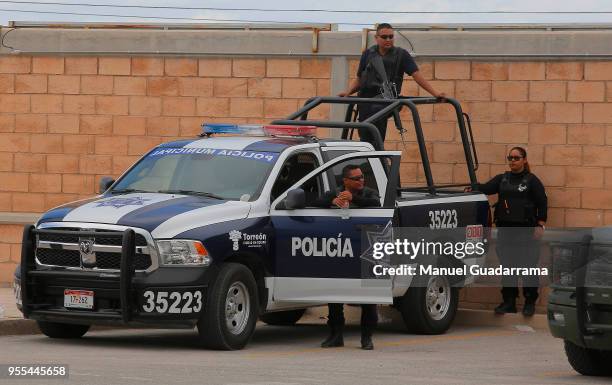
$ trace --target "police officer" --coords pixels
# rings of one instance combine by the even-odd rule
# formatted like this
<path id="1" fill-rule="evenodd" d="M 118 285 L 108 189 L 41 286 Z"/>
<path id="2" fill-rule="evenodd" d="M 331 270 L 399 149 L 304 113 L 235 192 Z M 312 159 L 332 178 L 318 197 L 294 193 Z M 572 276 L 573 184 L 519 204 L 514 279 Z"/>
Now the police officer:
<path id="1" fill-rule="evenodd" d="M 547 198 L 543 184 L 530 170 L 525 149 L 521 147 L 513 147 L 507 157 L 511 171 L 496 176 L 486 183 L 478 186 L 479 190 L 487 195 L 498 194 L 498 200 L 495 206 L 494 218 L 498 230 L 497 253 L 503 266 L 512 267 L 536 267 L 539 259 L 539 240 L 543 234 L 547 217 Z M 516 313 L 516 299 L 518 295 L 518 275 L 502 276 L 502 291 L 503 302 L 494 309 L 496 314 Z M 535 311 L 535 303 L 538 297 L 538 290 L 539 280 L 537 276 L 523 276 L 523 294 L 525 298 L 525 304 L 523 310 L 524 316 L 532 316 Z"/>
<path id="2" fill-rule="evenodd" d="M 380 206 L 380 198 L 376 190 L 369 188 L 365 185 L 364 174 L 359 166 L 349 164 L 343 168 L 342 172 L 343 180 L 343 188 L 338 192 L 330 192 L 323 197 L 320 205 L 328 207 L 332 205 L 342 208 L 355 207 L 373 207 Z M 343 335 L 343 330 L 345 322 L 343 308 L 343 304 L 336 303 L 334 304 L 330 303 L 328 306 L 328 323 L 331 332 L 328 338 L 322 342 L 321 347 L 326 348 L 344 346 Z M 361 347 L 365 350 L 373 350 L 372 335 L 378 323 L 376 304 L 362 304 L 361 323 Z"/>
<path id="3" fill-rule="evenodd" d="M 420 72 L 418 66 L 407 51 L 399 47 L 394 47 L 395 34 L 392 26 L 387 23 L 382 23 L 377 26 L 375 38 L 377 44 L 364 51 L 361 57 L 357 73 L 357 78 L 352 81 L 347 90 L 340 92 L 338 96 L 345 97 L 357 92 L 359 97 L 370 98 L 381 97 L 382 80 L 376 69 L 373 61 L 376 56 L 382 57 L 385 73 L 389 82 L 393 84 L 398 95 L 401 91 L 404 73 L 411 75 L 418 85 L 435 97 L 442 98 L 446 95 L 435 90 Z M 385 104 L 359 104 L 359 121 L 363 121 L 385 107 Z M 374 122 L 380 132 L 384 143 L 386 132 L 388 116 Z M 368 131 L 360 129 L 359 133 L 361 140 L 374 144 L 374 139 Z"/>

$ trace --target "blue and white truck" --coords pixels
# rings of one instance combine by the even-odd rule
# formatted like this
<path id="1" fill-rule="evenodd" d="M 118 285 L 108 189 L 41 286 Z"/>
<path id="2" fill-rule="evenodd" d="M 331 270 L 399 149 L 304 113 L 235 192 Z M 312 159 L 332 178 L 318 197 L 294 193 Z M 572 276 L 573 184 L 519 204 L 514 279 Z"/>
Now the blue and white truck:
<path id="1" fill-rule="evenodd" d="M 253 333 L 258 319 L 270 324 L 294 324 L 308 307 L 334 303 L 369 303 L 391 305 L 401 312 L 409 330 L 422 333 L 443 333 L 449 328 L 458 307 L 458 291 L 445 276 L 430 276 L 420 287 L 410 287 L 410 281 L 391 277 L 372 279 L 362 274 L 362 231 L 369 226 L 460 228 L 483 229 L 490 225 L 489 201 L 481 192 L 465 192 L 463 187 L 476 185 L 476 155 L 468 119 L 454 99 L 404 98 L 394 100 L 316 97 L 288 118 L 266 126 L 205 124 L 199 138 L 164 143 L 151 150 L 116 180 L 102 178 L 99 196 L 62 205 L 43 214 L 36 224 L 24 228 L 21 263 L 14 276 L 18 306 L 25 318 L 36 320 L 43 334 L 55 338 L 79 338 L 93 325 L 153 325 L 164 328 L 197 328 L 200 341 L 204 347 L 227 350 L 244 348 Z M 469 181 L 466 185 L 434 185 L 417 106 L 446 102 L 455 110 Z M 350 129 L 360 128 L 379 133 L 372 122 L 390 113 L 398 120 L 401 107 L 411 111 L 426 184 L 415 188 L 398 188 L 401 151 L 383 151 L 379 135 L 376 145 L 349 139 Z M 342 167 L 354 163 L 362 168 L 367 185 L 380 195 L 380 206 L 344 209 L 312 205 L 317 198 L 338 188 Z M 308 111 L 327 103 L 350 105 L 345 121 L 308 121 Z M 386 103 L 387 108 L 363 122 L 349 121 L 354 103 Z M 342 129 L 342 138 L 321 139 L 313 135 L 317 128 Z"/>

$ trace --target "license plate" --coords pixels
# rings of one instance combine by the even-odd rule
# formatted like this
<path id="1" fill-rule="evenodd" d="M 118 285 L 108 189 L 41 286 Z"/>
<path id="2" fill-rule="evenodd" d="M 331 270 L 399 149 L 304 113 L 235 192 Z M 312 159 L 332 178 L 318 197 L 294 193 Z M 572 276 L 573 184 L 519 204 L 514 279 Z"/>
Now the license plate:
<path id="1" fill-rule="evenodd" d="M 94 291 L 81 290 L 65 289 L 64 292 L 64 307 L 69 308 L 93 309 L 94 301 Z"/>
<path id="2" fill-rule="evenodd" d="M 482 225 L 469 225 L 467 226 L 466 227 L 466 242 L 482 242 L 484 234 L 483 227 Z"/>

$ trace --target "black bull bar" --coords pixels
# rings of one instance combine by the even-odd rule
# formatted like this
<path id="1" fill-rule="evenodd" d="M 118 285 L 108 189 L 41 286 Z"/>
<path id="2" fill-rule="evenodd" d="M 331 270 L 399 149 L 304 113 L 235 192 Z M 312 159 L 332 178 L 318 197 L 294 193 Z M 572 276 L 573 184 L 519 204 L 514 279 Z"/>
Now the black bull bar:
<path id="1" fill-rule="evenodd" d="M 120 314 L 97 314 L 93 313 L 86 315 L 90 318 L 96 318 L 120 321 L 124 323 L 131 321 L 134 310 L 131 301 L 133 279 L 135 271 L 135 232 L 131 229 L 127 229 L 121 233 L 113 232 L 85 231 L 54 230 L 46 229 L 36 229 L 34 225 L 26 225 L 23 232 L 20 273 L 22 304 L 22 311 L 25 319 L 29 318 L 33 311 L 45 315 L 61 315 L 66 313 L 52 310 L 38 310 L 39 306 L 32 302 L 34 292 L 30 290 L 33 280 L 37 277 L 58 275 L 68 273 L 49 270 L 36 270 L 35 258 L 36 240 L 36 235 L 47 234 L 67 236 L 92 237 L 99 236 L 121 238 L 122 247 L 119 277 L 114 279 L 119 281 Z"/>

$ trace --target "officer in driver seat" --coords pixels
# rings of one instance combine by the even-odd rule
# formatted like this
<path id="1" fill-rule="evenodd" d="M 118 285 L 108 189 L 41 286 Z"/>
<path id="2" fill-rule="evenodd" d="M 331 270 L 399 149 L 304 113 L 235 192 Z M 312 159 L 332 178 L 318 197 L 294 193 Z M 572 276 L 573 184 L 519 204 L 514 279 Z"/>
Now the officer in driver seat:
<path id="1" fill-rule="evenodd" d="M 343 168 L 342 173 L 343 187 L 337 192 L 327 192 L 320 200 L 318 206 L 325 207 L 336 206 L 342 208 L 380 207 L 380 198 L 376 190 L 365 186 L 365 181 L 363 172 L 359 166 L 355 165 L 348 165 Z M 343 308 L 343 304 L 335 303 L 328 304 L 328 324 L 331 330 L 328 338 L 322 342 L 321 347 L 326 348 L 344 346 L 343 335 L 343 330 L 345 322 Z M 362 304 L 361 325 L 361 348 L 365 350 L 373 350 L 372 335 L 377 325 L 378 320 L 376 304 Z"/>
<path id="2" fill-rule="evenodd" d="M 357 208 L 360 207 L 380 207 L 380 198 L 377 191 L 366 186 L 364 174 L 360 166 L 349 164 L 342 169 L 342 188 L 337 192 L 332 191 L 328 192 L 318 201 L 317 206 L 322 207 Z"/>

